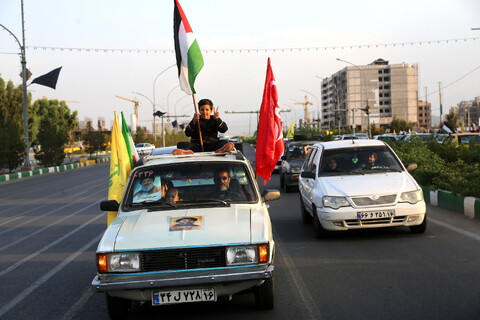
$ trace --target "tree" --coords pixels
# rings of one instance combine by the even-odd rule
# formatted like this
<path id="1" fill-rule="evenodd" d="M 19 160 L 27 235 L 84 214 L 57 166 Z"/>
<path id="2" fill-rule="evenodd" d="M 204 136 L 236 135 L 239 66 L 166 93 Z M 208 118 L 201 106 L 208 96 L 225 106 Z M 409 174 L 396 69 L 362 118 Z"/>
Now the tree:
<path id="1" fill-rule="evenodd" d="M 105 134 L 101 131 L 95 131 L 89 122 L 86 129 L 82 133 L 82 137 L 85 150 L 89 153 L 91 159 L 93 153 L 100 151 L 105 151 L 107 143 L 107 138 Z"/>
<path id="2" fill-rule="evenodd" d="M 391 128 L 392 132 L 394 132 L 398 133 L 402 131 L 408 131 L 412 129 L 413 127 L 413 125 L 402 119 L 400 119 L 395 116 L 394 116 L 392 121 L 391 124 Z"/>
<path id="3" fill-rule="evenodd" d="M 67 129 L 58 123 L 55 118 L 54 119 L 50 113 L 42 118 L 39 132 L 37 136 L 37 141 L 41 146 L 40 150 L 35 152 L 35 159 L 39 160 L 40 164 L 46 167 L 62 164 L 65 158 L 64 148 L 68 141 L 68 136 Z"/>
<path id="4" fill-rule="evenodd" d="M 453 131 L 454 131 L 457 129 L 460 117 L 460 115 L 452 110 L 450 110 L 450 111 L 446 116 L 446 121 L 445 121 L 448 127 Z"/>
<path id="5" fill-rule="evenodd" d="M 0 149 L 0 168 L 7 168 L 11 172 L 22 164 L 24 160 L 24 143 L 22 137 L 20 128 L 13 122 L 8 122 L 0 126 L 0 142 L 2 146 Z"/>

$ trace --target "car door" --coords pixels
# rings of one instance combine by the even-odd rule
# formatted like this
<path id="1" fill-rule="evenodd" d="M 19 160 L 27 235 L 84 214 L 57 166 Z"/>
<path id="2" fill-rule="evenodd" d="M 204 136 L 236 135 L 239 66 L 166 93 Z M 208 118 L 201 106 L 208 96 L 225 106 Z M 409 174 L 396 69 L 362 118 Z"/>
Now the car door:
<path id="1" fill-rule="evenodd" d="M 317 176 L 316 172 L 316 168 L 318 164 L 318 158 L 320 153 L 318 147 L 313 147 L 309 153 L 306 159 L 302 168 L 302 172 L 306 172 L 313 173 L 313 177 L 299 177 L 299 190 L 304 203 L 305 207 L 310 208 L 312 203 L 314 193 L 315 177 Z"/>

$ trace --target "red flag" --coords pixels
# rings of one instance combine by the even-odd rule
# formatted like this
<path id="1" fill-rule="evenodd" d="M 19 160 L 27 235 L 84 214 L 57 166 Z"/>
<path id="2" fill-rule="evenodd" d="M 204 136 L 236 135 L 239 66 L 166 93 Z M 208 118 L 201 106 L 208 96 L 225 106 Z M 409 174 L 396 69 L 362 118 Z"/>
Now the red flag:
<path id="1" fill-rule="evenodd" d="M 275 80 L 270 63 L 270 58 L 268 58 L 267 70 L 262 103 L 259 116 L 259 120 L 257 132 L 256 159 L 256 174 L 264 179 L 264 186 L 270 179 L 273 171 L 278 160 L 284 152 L 284 143 L 280 113 L 280 109 L 278 105 L 278 98 Z"/>

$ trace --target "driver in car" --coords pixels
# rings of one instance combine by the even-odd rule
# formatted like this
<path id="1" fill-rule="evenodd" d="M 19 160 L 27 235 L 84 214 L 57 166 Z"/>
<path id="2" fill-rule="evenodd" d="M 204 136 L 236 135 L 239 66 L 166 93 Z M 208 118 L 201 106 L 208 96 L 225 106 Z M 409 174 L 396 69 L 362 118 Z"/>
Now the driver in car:
<path id="1" fill-rule="evenodd" d="M 215 174 L 214 181 L 216 186 L 216 190 L 211 194 L 211 198 L 222 200 L 240 200 L 241 196 L 241 192 L 238 180 L 234 179 L 231 179 L 228 170 L 224 169 L 219 169 Z"/>

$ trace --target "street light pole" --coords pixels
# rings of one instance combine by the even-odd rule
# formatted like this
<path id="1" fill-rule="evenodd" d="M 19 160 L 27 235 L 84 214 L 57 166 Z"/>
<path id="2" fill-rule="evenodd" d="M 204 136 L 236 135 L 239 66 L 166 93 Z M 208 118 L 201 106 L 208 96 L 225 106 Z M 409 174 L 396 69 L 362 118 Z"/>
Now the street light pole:
<path id="1" fill-rule="evenodd" d="M 24 167 L 30 167 L 29 154 L 29 144 L 28 121 L 28 117 L 27 84 L 26 86 L 27 78 L 26 58 L 25 45 L 25 36 L 24 19 L 23 0 L 21 2 L 21 9 L 22 31 L 22 44 L 18 39 L 10 30 L 1 24 L 0 25 L 1 27 L 12 35 L 18 44 L 20 49 L 21 60 L 22 70 L 22 89 L 23 109 L 24 131 L 24 142 L 25 152 Z"/>
<path id="2" fill-rule="evenodd" d="M 169 69 L 177 65 L 175 64 L 173 64 L 171 65 L 159 73 L 155 78 L 153 84 L 153 113 L 155 113 L 155 84 L 158 78 L 165 72 Z M 162 123 L 162 146 L 165 147 L 164 127 L 164 120 L 162 115 L 161 119 Z M 153 114 L 153 125 L 154 141 L 156 141 L 156 128 L 155 117 Z"/>

